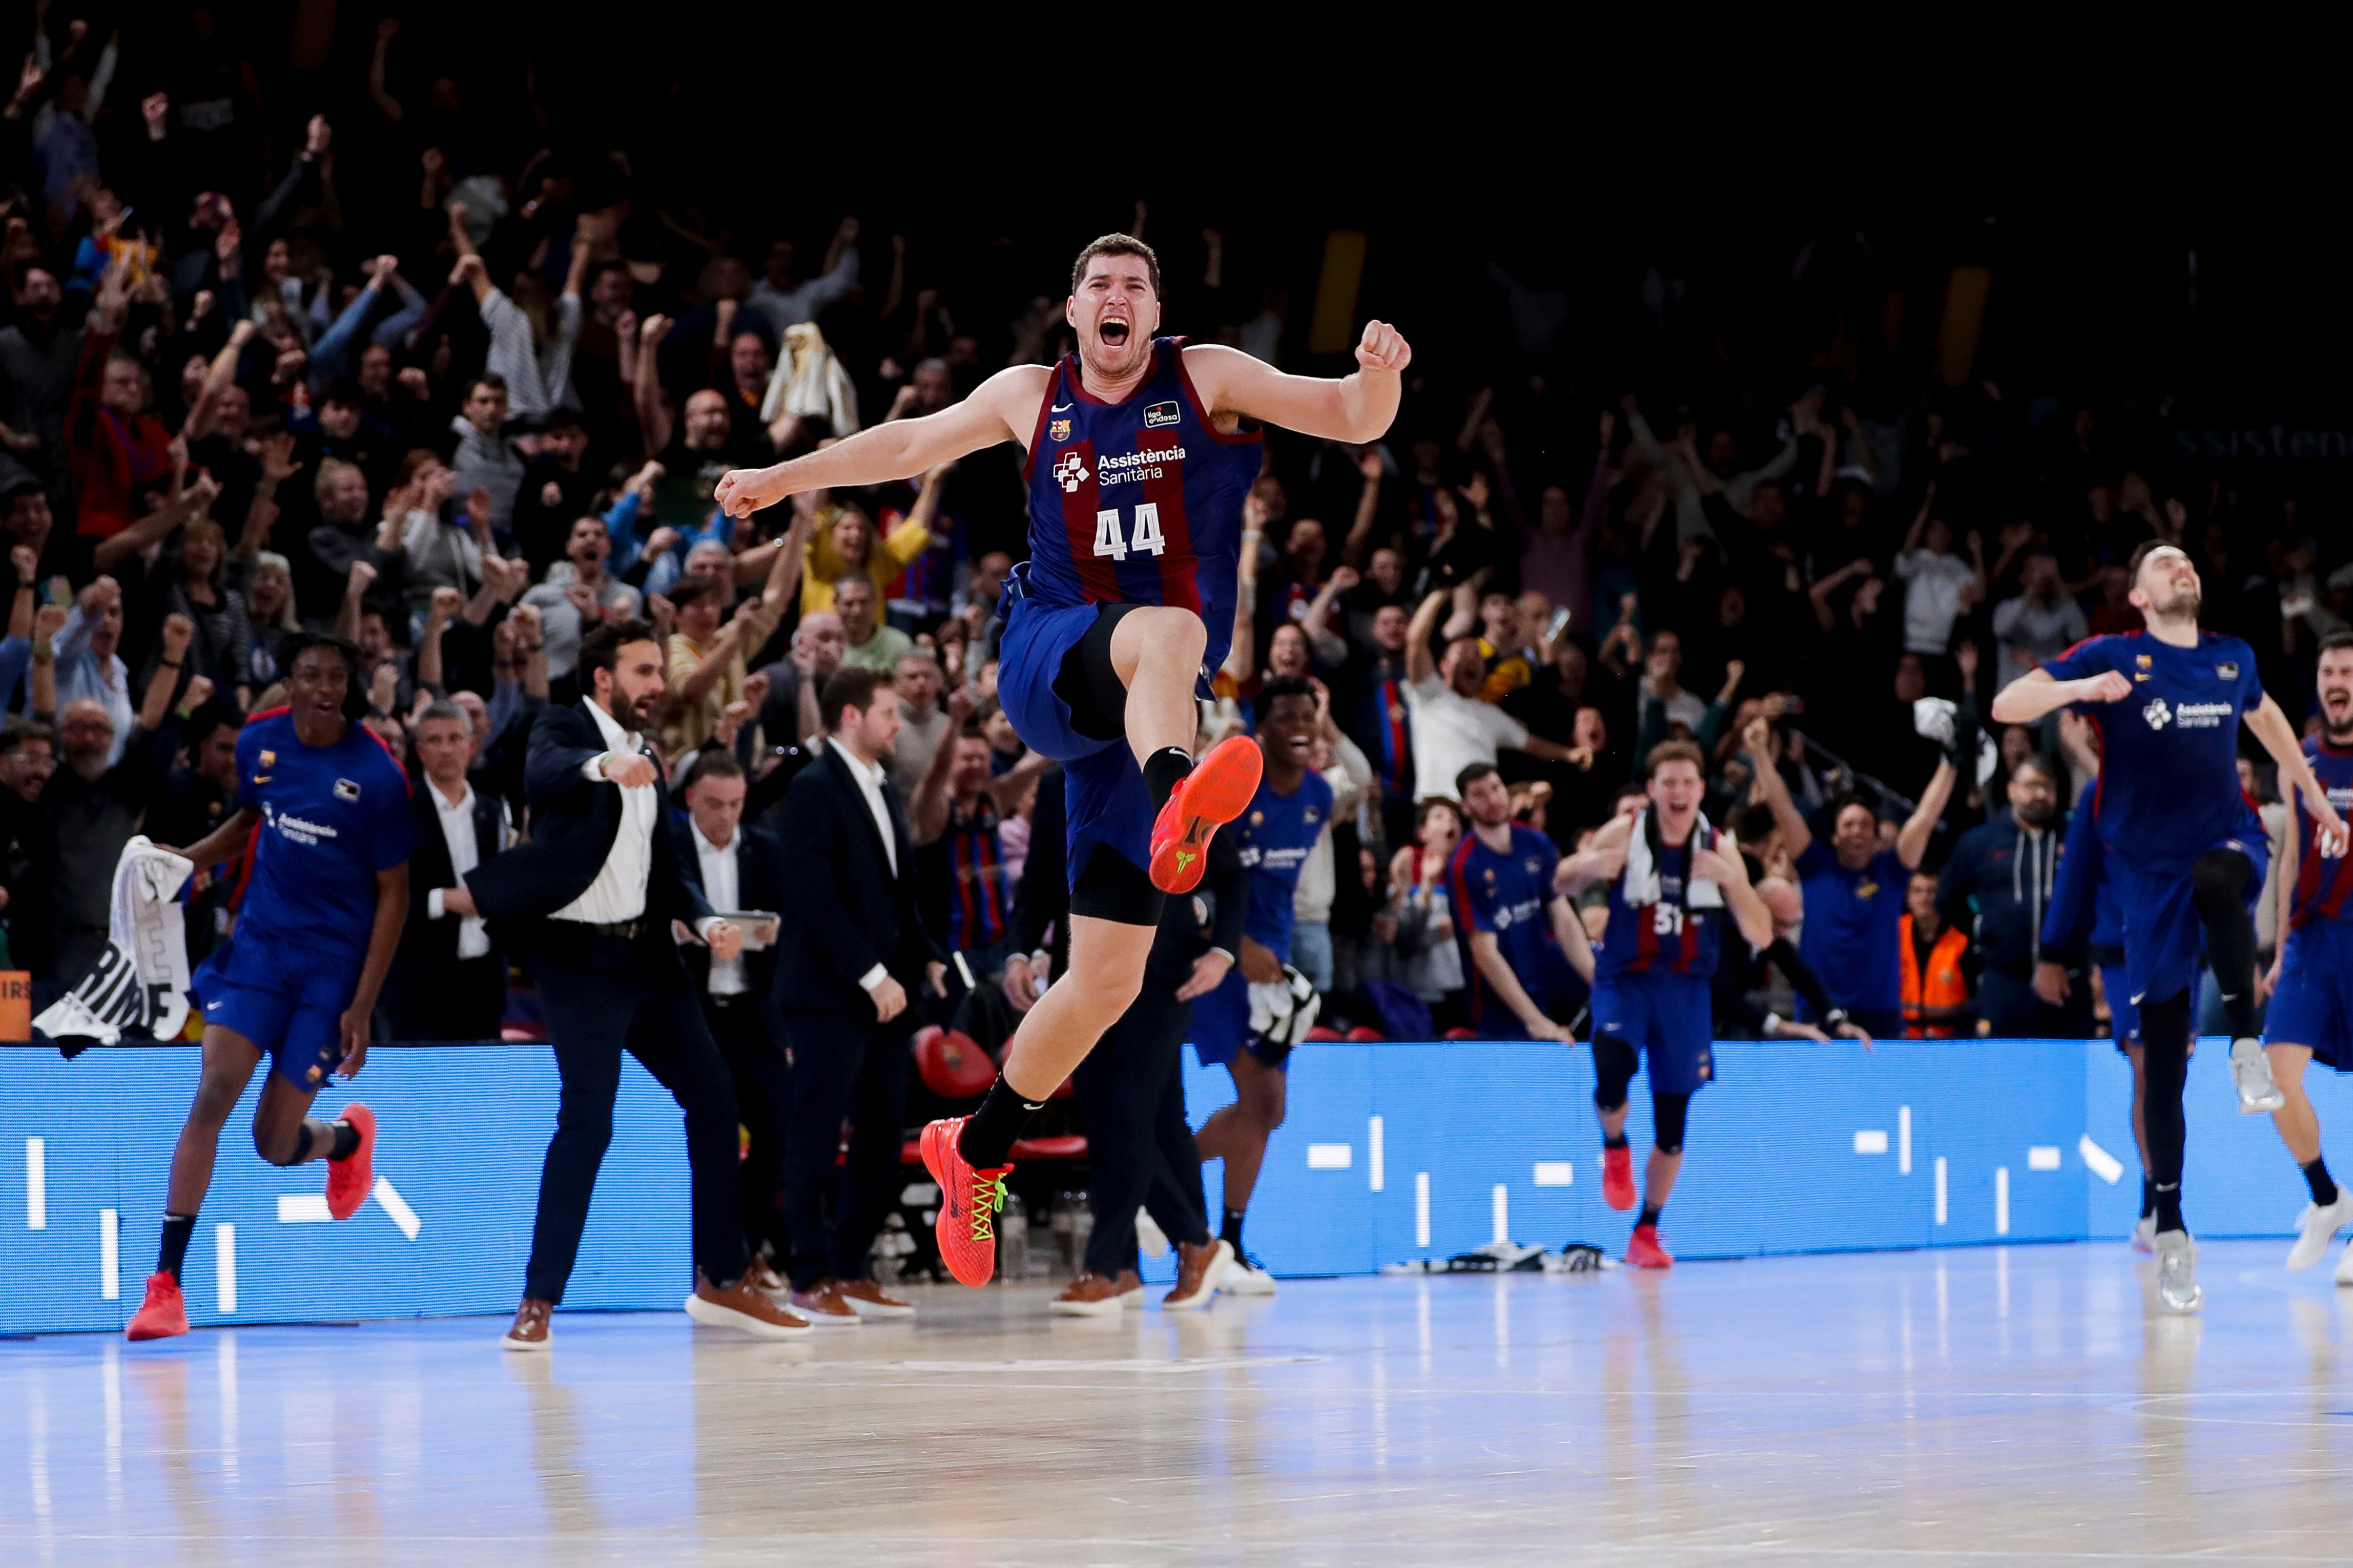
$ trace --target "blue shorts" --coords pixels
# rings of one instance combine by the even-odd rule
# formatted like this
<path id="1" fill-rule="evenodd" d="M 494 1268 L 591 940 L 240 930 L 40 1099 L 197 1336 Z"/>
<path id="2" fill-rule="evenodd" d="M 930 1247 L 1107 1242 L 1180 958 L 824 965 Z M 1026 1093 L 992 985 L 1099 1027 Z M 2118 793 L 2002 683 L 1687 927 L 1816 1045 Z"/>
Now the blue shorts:
<path id="1" fill-rule="evenodd" d="M 1150 835 L 1155 815 L 1134 752 L 1122 735 L 1102 739 L 1082 735 L 1074 728 L 1071 708 L 1054 689 L 1067 656 L 1093 628 L 1103 605 L 1055 606 L 1030 598 L 1012 597 L 999 646 L 997 698 L 1022 742 L 1064 766 L 1068 820 L 1069 873 L 1074 890 L 1097 845 L 1108 845 L 1142 870 L 1148 869 Z"/>
<path id="2" fill-rule="evenodd" d="M 1555 946 L 1545 947 L 1546 960 L 1533 975 L 1514 972 L 1537 1010 L 1556 1022 L 1569 1024 L 1588 1001 L 1588 990 L 1582 979 Z M 1464 968 L 1472 971 L 1470 981 L 1472 1022 L 1481 1038 L 1524 1040 L 1530 1037 L 1520 1017 L 1506 1006 L 1472 963 L 1466 961 Z"/>
<path id="3" fill-rule="evenodd" d="M 2126 988 L 2125 994 L 2137 1011 L 2150 998 L 2163 1000 L 2189 991 L 2197 982 L 2205 931 L 2194 905 L 2192 870 L 2188 864 L 2162 869 L 2145 868 L 2113 852 L 2106 862 L 2117 878 L 2116 890 L 2123 915 Z M 2253 865 L 2248 895 L 2251 903 L 2260 895 L 2268 864 L 2268 843 L 2258 832 L 2220 840 L 2201 854 L 2228 849 L 2245 855 Z"/>
<path id="4" fill-rule="evenodd" d="M 2353 1070 L 2353 927 L 2343 921 L 2321 920 L 2290 932 L 2281 965 L 2281 981 L 2271 999 L 2265 1019 L 2264 1043 L 2309 1047 L 2316 1059 L 2341 1073 Z"/>
<path id="5" fill-rule="evenodd" d="M 2122 964 L 2104 965 L 2099 966 L 2103 987 L 2112 1017 L 2112 1037 L 2119 1050 L 2140 1044 L 2139 1008 L 2130 998 L 2126 967 Z"/>
<path id="6" fill-rule="evenodd" d="M 224 1026 L 249 1040 L 272 1058 L 272 1070 L 305 1094 L 320 1089 L 343 1059 L 340 1023 L 354 994 L 360 965 L 340 955 L 297 950 L 262 938 L 240 936 L 214 950 L 191 980 L 206 1026 Z"/>
<path id="7" fill-rule="evenodd" d="M 1623 973 L 1597 980 L 1592 1001 L 1593 1035 L 1598 1038 L 1605 1035 L 1634 1047 L 1647 1060 L 1650 1087 L 1654 1093 L 1693 1093 L 1713 1079 L 1712 1038 L 1712 986 L 1704 977 Z"/>
<path id="8" fill-rule="evenodd" d="M 1230 968 L 1219 987 L 1193 1000 L 1191 1040 L 1203 1066 L 1229 1065 L 1244 1050 L 1269 1068 L 1286 1068 L 1290 1047 L 1271 1047 L 1250 1029 L 1249 987 L 1239 965 Z"/>

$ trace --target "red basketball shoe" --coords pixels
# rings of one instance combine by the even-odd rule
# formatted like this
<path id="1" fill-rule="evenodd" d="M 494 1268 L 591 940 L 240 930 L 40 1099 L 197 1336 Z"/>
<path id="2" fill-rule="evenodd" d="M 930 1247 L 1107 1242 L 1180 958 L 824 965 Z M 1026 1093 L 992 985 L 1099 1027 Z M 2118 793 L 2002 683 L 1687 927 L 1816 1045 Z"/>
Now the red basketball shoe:
<path id="1" fill-rule="evenodd" d="M 158 1271 L 148 1279 L 142 1305 L 126 1327 L 125 1333 L 129 1341 L 138 1342 L 185 1335 L 189 1330 L 180 1282 L 168 1271 Z"/>
<path id="2" fill-rule="evenodd" d="M 1636 1194 L 1631 1168 L 1630 1148 L 1605 1146 L 1603 1152 L 1603 1177 L 1602 1193 L 1606 1205 L 1613 1210 L 1623 1211 L 1631 1209 L 1635 1205 Z"/>
<path id="3" fill-rule="evenodd" d="M 356 1213 L 370 1195 L 373 1186 L 373 1149 L 376 1135 L 375 1120 L 369 1107 L 356 1102 L 347 1106 L 339 1119 L 349 1123 L 358 1136 L 358 1145 L 348 1158 L 327 1161 L 326 1194 L 330 1214 L 334 1220 L 347 1219 Z"/>
<path id="4" fill-rule="evenodd" d="M 969 1165 L 957 1148 L 967 1117 L 933 1121 L 922 1131 L 920 1148 L 924 1165 L 942 1191 L 934 1233 L 942 1258 L 957 1282 L 976 1288 L 987 1285 L 993 1276 L 996 1258 L 995 1216 L 1006 1201 L 1005 1179 L 1012 1165 L 983 1169 Z"/>
<path id="5" fill-rule="evenodd" d="M 1675 1260 L 1659 1244 L 1655 1225 L 1640 1225 L 1632 1231 L 1624 1260 L 1630 1267 L 1662 1269 L 1671 1268 Z"/>
<path id="6" fill-rule="evenodd" d="M 1150 879 L 1155 887 L 1172 895 L 1190 892 L 1198 885 L 1206 867 L 1206 848 L 1217 827 L 1236 819 L 1248 806 L 1263 775 L 1263 756 L 1255 740 L 1235 735 L 1210 749 L 1176 788 L 1155 821 L 1150 841 Z"/>

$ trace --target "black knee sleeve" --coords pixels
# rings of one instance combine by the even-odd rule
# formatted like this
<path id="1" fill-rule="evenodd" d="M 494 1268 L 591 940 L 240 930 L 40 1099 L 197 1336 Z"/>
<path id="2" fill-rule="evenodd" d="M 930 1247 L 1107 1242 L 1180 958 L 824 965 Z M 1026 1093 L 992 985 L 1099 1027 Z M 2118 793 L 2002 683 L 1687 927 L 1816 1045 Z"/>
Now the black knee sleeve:
<path id="1" fill-rule="evenodd" d="M 2145 1074 L 2144 1124 L 2149 1152 L 2149 1179 L 2159 1186 L 2179 1186 L 2187 1131 L 2182 1100 L 2188 1075 L 2190 1038 L 2190 997 L 2185 991 L 2160 1001 L 2144 1001 L 2141 1011 L 2144 1068 Z"/>
<path id="2" fill-rule="evenodd" d="M 1660 1152 L 1670 1155 L 1679 1154 L 1683 1148 L 1691 1094 L 1653 1091 L 1654 1124 L 1654 1143 Z"/>
<path id="3" fill-rule="evenodd" d="M 1634 1047 L 1629 1043 L 1610 1036 L 1596 1034 L 1591 1046 L 1597 1077 L 1594 1102 L 1603 1111 L 1615 1111 L 1627 1104 L 1629 1085 L 1637 1069 L 1638 1057 Z"/>
<path id="4" fill-rule="evenodd" d="M 2218 849 L 2200 856 L 2193 866 L 2193 901 L 2205 932 L 2208 959 L 2223 998 L 2232 1037 L 2248 1038 L 2257 1032 L 2253 989 L 2256 963 L 2255 929 L 2246 903 L 2253 878 L 2251 858 L 2238 850 Z"/>

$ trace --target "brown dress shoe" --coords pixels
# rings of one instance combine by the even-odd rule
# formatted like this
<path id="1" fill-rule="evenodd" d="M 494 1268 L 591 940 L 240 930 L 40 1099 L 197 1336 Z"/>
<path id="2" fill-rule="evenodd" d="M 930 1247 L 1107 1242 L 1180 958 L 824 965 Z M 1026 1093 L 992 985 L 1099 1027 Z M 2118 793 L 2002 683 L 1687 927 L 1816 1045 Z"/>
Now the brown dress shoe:
<path id="1" fill-rule="evenodd" d="M 844 1328 L 859 1326 L 860 1317 L 839 1293 L 839 1281 L 828 1277 L 816 1280 L 808 1289 L 793 1291 L 790 1300 L 793 1310 L 804 1317 L 815 1327 Z"/>
<path id="2" fill-rule="evenodd" d="M 502 1349 L 520 1352 L 546 1352 L 552 1347 L 551 1321 L 554 1303 L 540 1299 L 525 1299 L 521 1304 L 511 1327 L 501 1342 Z"/>
<path id="3" fill-rule="evenodd" d="M 887 1292 L 871 1279 L 834 1280 L 836 1293 L 862 1319 L 896 1320 L 913 1319 L 916 1312 L 912 1304 Z"/>
<path id="4" fill-rule="evenodd" d="M 1141 1306 L 1144 1286 L 1139 1273 L 1133 1268 L 1121 1270 L 1115 1280 L 1117 1291 L 1123 1308 Z"/>
<path id="5" fill-rule="evenodd" d="M 759 1289 L 749 1274 L 723 1290 L 698 1272 L 694 1293 L 684 1301 L 684 1310 L 697 1323 L 732 1329 L 764 1339 L 797 1338 L 812 1331 L 809 1321 L 774 1300 Z"/>
<path id="6" fill-rule="evenodd" d="M 764 1258 L 754 1259 L 747 1277 L 759 1290 L 776 1300 L 782 1300 L 789 1297 L 791 1289 L 788 1279 L 779 1273 Z"/>
<path id="7" fill-rule="evenodd" d="M 1164 1299 L 1163 1310 L 1195 1310 L 1203 1308 L 1214 1298 L 1219 1280 L 1235 1259 L 1231 1244 L 1219 1237 L 1203 1245 L 1183 1244 L 1178 1245 L 1179 1274 L 1175 1287 Z"/>
<path id="8" fill-rule="evenodd" d="M 1121 1281 L 1090 1272 L 1082 1272 L 1060 1294 L 1050 1302 L 1050 1311 L 1057 1315 L 1096 1317 L 1117 1316 L 1123 1309 L 1124 1294 Z"/>

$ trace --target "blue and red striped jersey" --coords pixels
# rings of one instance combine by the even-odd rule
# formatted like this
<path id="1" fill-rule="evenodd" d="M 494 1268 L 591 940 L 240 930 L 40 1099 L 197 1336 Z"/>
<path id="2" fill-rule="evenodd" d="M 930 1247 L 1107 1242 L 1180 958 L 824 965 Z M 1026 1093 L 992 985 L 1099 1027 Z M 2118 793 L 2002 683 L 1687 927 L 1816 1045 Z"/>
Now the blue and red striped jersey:
<path id="1" fill-rule="evenodd" d="M 1658 973 L 1705 977 L 1715 974 L 1720 953 L 1720 911 L 1688 908 L 1689 868 L 1693 842 L 1679 847 L 1661 846 L 1656 851 L 1659 888 L 1657 901 L 1635 906 L 1627 902 L 1624 871 L 1609 884 L 1608 924 L 1596 952 L 1597 978 L 1627 973 Z M 1635 830 L 1641 832 L 1651 820 L 1647 812 Z"/>
<path id="2" fill-rule="evenodd" d="M 1140 389 L 1121 404 L 1105 404 L 1084 390 L 1075 354 L 1058 363 L 1050 380 L 1025 468 L 1030 521 L 1027 592 L 1046 604 L 1064 606 L 1119 603 L 1179 606 L 1202 615 L 1208 634 L 1205 667 L 1216 670 L 1227 656 L 1232 635 L 1242 504 L 1260 470 L 1261 435 L 1251 426 L 1230 437 L 1213 428 L 1183 365 L 1183 338 L 1155 339 L 1153 368 Z"/>
<path id="3" fill-rule="evenodd" d="M 948 876 L 945 946 L 952 952 L 987 947 L 1002 940 L 1008 928 L 1012 903 L 1011 883 L 1007 872 L 997 816 L 984 799 L 979 810 L 968 815 L 953 811 L 943 842 L 946 854 Z"/>
<path id="4" fill-rule="evenodd" d="M 2297 875 L 2291 908 L 2290 929 L 2298 929 L 2317 920 L 2338 921 L 2348 919 L 2348 894 L 2353 894 L 2353 856 L 2323 857 L 2316 849 L 2315 824 L 2299 792 L 2283 791 L 2291 795 L 2298 854 Z M 2306 739 L 2304 749 L 2317 779 L 2341 816 L 2353 812 L 2353 749 L 2332 748 L 2320 735 Z"/>

